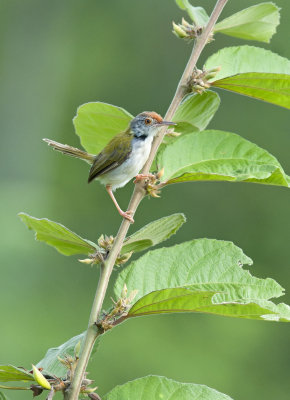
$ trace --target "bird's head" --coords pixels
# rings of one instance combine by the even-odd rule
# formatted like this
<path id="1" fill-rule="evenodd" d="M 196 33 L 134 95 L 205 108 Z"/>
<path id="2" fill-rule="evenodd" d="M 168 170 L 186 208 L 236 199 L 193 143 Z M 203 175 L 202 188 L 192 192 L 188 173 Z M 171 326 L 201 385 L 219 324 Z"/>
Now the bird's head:
<path id="1" fill-rule="evenodd" d="M 173 122 L 165 121 L 160 115 L 155 112 L 143 112 L 139 114 L 131 121 L 130 126 L 132 132 L 136 138 L 140 138 L 144 139 L 149 136 L 153 136 L 157 133 L 157 129 L 165 125 L 177 125 Z"/>

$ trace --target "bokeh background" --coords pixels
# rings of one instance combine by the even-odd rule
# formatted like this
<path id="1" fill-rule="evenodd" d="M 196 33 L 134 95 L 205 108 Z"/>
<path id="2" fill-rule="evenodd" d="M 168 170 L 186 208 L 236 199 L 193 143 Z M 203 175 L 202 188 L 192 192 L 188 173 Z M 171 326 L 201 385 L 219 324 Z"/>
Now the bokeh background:
<path id="1" fill-rule="evenodd" d="M 85 0 L 2 0 L 0 17 L 1 43 L 1 158 L 0 234 L 1 252 L 1 311 L 0 346 L 1 362 L 27 367 L 41 359 L 48 348 L 58 345 L 85 329 L 98 278 L 98 270 L 79 264 L 76 257 L 66 258 L 44 244 L 34 241 L 33 236 L 19 220 L 16 213 L 23 211 L 37 217 L 46 217 L 62 223 L 82 236 L 96 240 L 101 233 L 115 234 L 121 221 L 103 187 L 98 184 L 86 185 L 88 169 L 85 164 L 52 152 L 40 139 L 47 137 L 77 146 L 79 142 L 72 125 L 72 119 L 79 105 L 89 101 L 103 101 L 124 107 L 134 115 L 146 109 L 165 114 L 192 47 L 171 34 L 171 20 L 179 21 L 184 14 L 176 6 L 174 0 Z M 290 384 L 289 324 L 229 319 L 222 317 L 190 314 L 140 318 L 124 323 L 106 335 L 89 368 L 102 396 L 116 385 L 149 374 L 160 374 L 180 381 L 206 384 L 231 396 L 236 400 L 248 399 L 263 400 L 289 400 Z M 290 221 L 289 206 L 290 192 L 283 188 L 233 183 L 196 183 L 175 185 L 164 190 L 161 199 L 145 199 L 138 210 L 133 231 L 154 219 L 177 212 L 184 212 L 189 221 L 167 245 L 191 239 L 204 237 L 231 240 L 255 261 L 250 271 L 257 277 L 273 277 L 289 292 L 281 301 L 290 303 L 289 236 Z M 235 132 L 268 150 L 280 160 L 286 172 L 290 173 L 290 149 L 289 110 L 221 91 L 222 105 L 209 127 Z M 248 42 L 268 49 L 290 58 L 289 35 L 290 3 L 286 0 L 276 0 L 282 11 L 281 24 L 270 45 Z M 208 56 L 222 47 L 247 42 L 218 34 L 215 41 L 207 46 L 199 62 L 200 68 Z M 230 1 L 223 13 L 223 17 L 257 2 L 242 0 Z M 121 205 L 126 209 L 133 187 L 132 183 L 116 193 Z M 30 399 L 31 392 L 9 392 L 10 399 Z M 210 12 L 215 0 L 196 2 Z M 110 303 L 109 291 L 106 304 Z"/>

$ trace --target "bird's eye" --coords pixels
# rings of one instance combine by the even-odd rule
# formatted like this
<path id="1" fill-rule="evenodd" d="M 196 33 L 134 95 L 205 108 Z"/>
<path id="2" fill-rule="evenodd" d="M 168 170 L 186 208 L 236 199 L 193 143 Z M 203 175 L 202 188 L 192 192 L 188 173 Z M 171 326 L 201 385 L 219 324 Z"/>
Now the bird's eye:
<path id="1" fill-rule="evenodd" d="M 146 125 L 148 125 L 152 122 L 151 121 L 148 117 L 147 119 L 144 120 L 146 121 L 144 121 Z"/>

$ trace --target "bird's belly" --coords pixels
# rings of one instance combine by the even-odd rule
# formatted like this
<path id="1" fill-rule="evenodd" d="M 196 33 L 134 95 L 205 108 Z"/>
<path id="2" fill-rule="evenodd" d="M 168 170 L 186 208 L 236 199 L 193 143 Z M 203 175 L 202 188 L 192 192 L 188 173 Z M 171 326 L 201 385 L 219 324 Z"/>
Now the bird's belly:
<path id="1" fill-rule="evenodd" d="M 99 180 L 103 183 L 112 185 L 112 189 L 114 190 L 117 188 L 122 187 L 134 177 L 137 175 L 144 165 L 148 158 L 150 152 L 152 140 L 151 138 L 148 138 L 140 143 L 139 144 L 137 140 L 132 142 L 132 151 L 128 159 L 119 166 L 113 170 L 99 177 Z"/>

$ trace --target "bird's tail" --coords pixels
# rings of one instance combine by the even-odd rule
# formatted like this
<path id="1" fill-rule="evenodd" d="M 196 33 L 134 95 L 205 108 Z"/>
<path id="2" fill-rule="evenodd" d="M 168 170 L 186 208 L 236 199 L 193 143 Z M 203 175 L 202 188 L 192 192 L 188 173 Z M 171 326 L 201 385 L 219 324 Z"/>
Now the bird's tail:
<path id="1" fill-rule="evenodd" d="M 43 139 L 46 143 L 54 149 L 64 154 L 74 157 L 79 158 L 85 161 L 90 164 L 92 164 L 95 158 L 95 156 L 79 149 L 71 146 L 59 143 L 49 139 Z"/>

